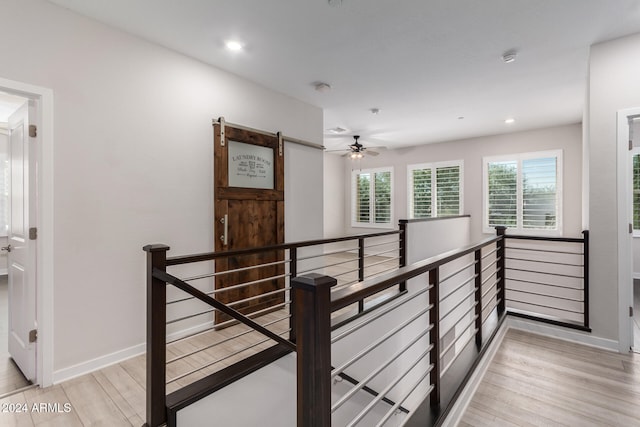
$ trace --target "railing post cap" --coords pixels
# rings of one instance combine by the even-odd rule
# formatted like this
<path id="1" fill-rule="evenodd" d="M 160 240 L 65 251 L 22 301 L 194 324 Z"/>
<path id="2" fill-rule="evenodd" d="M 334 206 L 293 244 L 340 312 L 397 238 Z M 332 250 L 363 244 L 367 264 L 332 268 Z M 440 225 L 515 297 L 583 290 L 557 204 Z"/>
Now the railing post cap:
<path id="1" fill-rule="evenodd" d="M 496 231 L 497 235 L 504 235 L 506 231 L 507 227 L 505 226 L 495 226 Z"/>
<path id="2" fill-rule="evenodd" d="M 291 280 L 292 286 L 294 288 L 309 290 L 318 290 L 324 288 L 330 288 L 337 283 L 337 279 L 332 277 L 316 273 L 311 273 L 306 275 L 296 277 Z"/>
<path id="3" fill-rule="evenodd" d="M 146 252 L 154 252 L 167 251 L 171 248 L 167 245 L 163 244 L 151 244 L 143 246 L 143 250 Z"/>

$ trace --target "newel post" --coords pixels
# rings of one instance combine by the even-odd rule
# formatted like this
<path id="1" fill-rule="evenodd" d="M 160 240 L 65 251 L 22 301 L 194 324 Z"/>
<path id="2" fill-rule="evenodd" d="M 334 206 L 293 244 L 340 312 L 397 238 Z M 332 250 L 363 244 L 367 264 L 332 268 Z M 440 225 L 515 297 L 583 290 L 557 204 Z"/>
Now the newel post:
<path id="1" fill-rule="evenodd" d="M 165 369 L 166 359 L 166 282 L 153 277 L 153 270 L 158 269 L 166 272 L 166 259 L 169 246 L 159 244 L 143 246 L 143 250 L 147 253 L 147 307 L 146 312 L 147 328 L 146 375 L 146 426 L 155 427 L 166 423 L 166 373 Z"/>
<path id="2" fill-rule="evenodd" d="M 502 237 L 497 243 L 497 250 L 496 254 L 497 260 L 497 271 L 496 275 L 497 281 L 497 287 L 496 292 L 499 300 L 498 305 L 498 316 L 502 316 L 505 312 L 506 308 L 505 289 L 505 281 L 506 277 L 505 264 L 505 251 L 506 243 L 505 238 L 506 226 L 496 226 L 496 235 Z"/>
<path id="3" fill-rule="evenodd" d="M 336 279 L 326 276 L 314 273 L 292 279 L 292 286 L 295 297 L 295 305 L 297 368 L 297 427 L 329 427 L 331 423 L 331 367 L 330 316 L 330 289 L 337 283 Z"/>
<path id="4" fill-rule="evenodd" d="M 589 326 L 589 292 L 590 294 L 589 287 L 589 231 L 587 230 L 582 231 L 583 237 L 583 283 L 584 317 L 584 325 L 587 329 Z"/>

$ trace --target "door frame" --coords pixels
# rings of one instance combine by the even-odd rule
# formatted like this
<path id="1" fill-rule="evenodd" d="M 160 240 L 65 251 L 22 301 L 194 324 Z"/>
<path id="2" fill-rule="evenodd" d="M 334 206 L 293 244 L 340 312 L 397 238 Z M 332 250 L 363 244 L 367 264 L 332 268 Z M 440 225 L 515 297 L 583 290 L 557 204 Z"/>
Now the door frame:
<path id="1" fill-rule="evenodd" d="M 629 233 L 628 224 L 632 223 L 632 207 L 631 168 L 629 144 L 629 118 L 640 115 L 640 108 L 620 109 L 617 114 L 617 170 L 618 226 L 618 302 L 619 325 L 618 330 L 619 352 L 628 353 L 633 345 L 633 319 L 629 314 L 629 306 L 633 304 L 633 256 L 632 243 L 633 235 Z"/>
<path id="2" fill-rule="evenodd" d="M 54 358 L 53 327 L 54 266 L 53 262 L 54 244 L 53 224 L 54 206 L 53 188 L 54 172 L 53 156 L 54 150 L 53 119 L 53 90 L 47 88 L 2 78 L 0 76 L 0 90 L 37 101 L 36 106 L 36 124 L 38 128 L 38 144 L 35 151 L 37 172 L 38 179 L 36 184 L 37 198 L 37 219 L 38 237 L 36 241 L 37 258 L 36 263 L 36 313 L 38 336 L 36 355 L 36 380 L 39 385 L 46 387 L 53 384 L 53 362 Z"/>

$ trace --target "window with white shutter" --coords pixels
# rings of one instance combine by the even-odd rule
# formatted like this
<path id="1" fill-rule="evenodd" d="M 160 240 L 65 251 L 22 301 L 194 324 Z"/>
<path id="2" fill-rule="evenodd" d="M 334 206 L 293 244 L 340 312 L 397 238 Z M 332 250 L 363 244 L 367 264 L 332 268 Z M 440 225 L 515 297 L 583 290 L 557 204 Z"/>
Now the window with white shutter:
<path id="1" fill-rule="evenodd" d="M 378 168 L 380 169 L 358 170 L 354 170 L 352 174 L 352 226 L 379 227 L 387 227 L 392 226 L 393 214 L 392 168 Z"/>
<path id="2" fill-rule="evenodd" d="M 483 158 L 484 196 L 483 200 L 484 220 L 484 232 L 493 233 L 495 226 L 506 226 L 513 232 L 521 232 L 527 234 L 561 234 L 562 150 L 548 152 L 528 153 L 506 156 Z"/>
<path id="3" fill-rule="evenodd" d="M 408 166 L 408 211 L 411 219 L 449 216 L 462 214 L 463 206 L 462 178 L 463 170 L 463 163 L 461 160 L 452 162 L 432 163 L 417 164 Z"/>
<path id="4" fill-rule="evenodd" d="M 640 236 L 640 148 L 634 146 L 632 153 L 632 189 L 633 219 L 633 226 L 634 236 Z"/>

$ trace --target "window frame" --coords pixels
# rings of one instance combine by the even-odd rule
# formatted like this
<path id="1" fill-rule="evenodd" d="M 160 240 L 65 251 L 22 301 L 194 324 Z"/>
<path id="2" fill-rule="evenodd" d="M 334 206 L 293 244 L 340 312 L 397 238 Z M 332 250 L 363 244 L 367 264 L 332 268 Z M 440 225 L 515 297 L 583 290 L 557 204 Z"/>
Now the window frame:
<path id="1" fill-rule="evenodd" d="M 488 191 L 488 167 L 490 163 L 499 162 L 517 162 L 517 168 L 516 199 L 517 200 L 516 217 L 517 227 L 508 227 L 507 230 L 514 234 L 537 236 L 562 236 L 563 230 L 563 205 L 564 201 L 563 192 L 563 150 L 561 149 L 543 151 L 519 153 L 515 154 L 492 156 L 486 156 L 482 158 L 482 224 L 483 232 L 489 234 L 495 234 L 495 228 L 489 226 L 488 203 L 489 196 Z M 522 165 L 523 161 L 552 157 L 556 158 L 556 229 L 527 229 L 523 228 L 523 197 L 522 174 Z"/>
<path id="2" fill-rule="evenodd" d="M 394 215 L 394 167 L 378 167 L 380 168 L 356 169 L 352 170 L 351 179 L 351 210 L 350 214 L 351 220 L 351 227 L 356 228 L 372 228 L 391 229 L 395 228 Z M 390 210 L 388 223 L 375 223 L 375 185 L 370 185 L 370 199 L 371 201 L 369 209 L 370 215 L 369 214 L 370 221 L 365 223 L 356 221 L 356 206 L 358 198 L 356 180 L 358 175 L 366 173 L 372 174 L 390 172 Z M 371 184 L 375 183 L 375 178 L 372 176 Z"/>
<path id="3" fill-rule="evenodd" d="M 457 215 L 464 214 L 464 159 L 457 160 L 412 164 L 407 165 L 407 212 L 409 219 L 415 219 L 415 214 L 412 208 L 413 200 L 413 171 L 418 170 L 431 169 L 431 218 L 442 218 L 456 215 L 450 215 L 442 216 L 438 215 L 437 196 L 437 169 L 442 168 L 455 166 L 459 166 L 459 211 Z"/>

